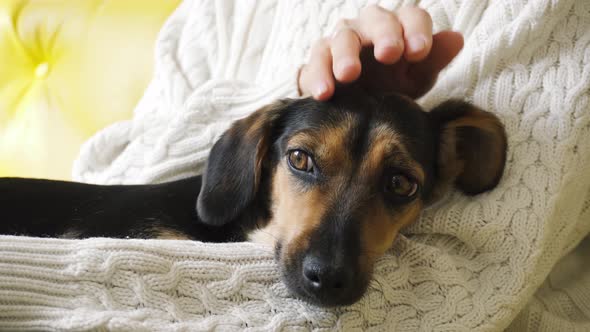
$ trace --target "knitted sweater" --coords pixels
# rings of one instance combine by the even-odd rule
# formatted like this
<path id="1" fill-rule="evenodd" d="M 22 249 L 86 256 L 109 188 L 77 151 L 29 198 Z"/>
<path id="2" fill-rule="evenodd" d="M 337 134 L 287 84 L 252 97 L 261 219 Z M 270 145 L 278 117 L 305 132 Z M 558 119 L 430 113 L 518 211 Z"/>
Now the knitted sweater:
<path id="1" fill-rule="evenodd" d="M 0 329 L 15 330 L 240 330 L 263 331 L 274 330 L 477 331 L 503 330 L 514 320 L 513 330 L 590 329 L 590 270 L 574 258 L 589 256 L 583 252 L 559 267 L 580 277 L 555 275 L 543 285 L 552 268 L 590 232 L 590 89 L 590 7 L 586 1 L 564 0 L 501 1 L 425 0 L 417 2 L 432 14 L 435 29 L 459 30 L 467 37 L 464 50 L 420 103 L 428 108 L 450 97 L 464 98 L 489 111 L 495 112 L 505 124 L 510 142 L 505 176 L 495 190 L 471 198 L 452 192 L 442 202 L 424 212 L 420 220 L 403 231 L 389 251 L 376 263 L 374 277 L 365 296 L 353 306 L 321 309 L 291 296 L 282 282 L 269 248 L 254 244 L 208 244 L 181 241 L 93 239 L 71 240 L 0 237 Z M 200 173 L 212 143 L 231 123 L 278 98 L 297 95 L 296 71 L 306 59 L 313 41 L 329 33 L 340 18 L 355 16 L 368 0 L 238 1 L 186 0 L 164 26 L 157 43 L 155 76 L 130 121 L 115 124 L 96 135 L 83 148 L 73 171 L 76 180 L 98 183 L 138 183 L 166 181 Z M 392 9 L 400 5 L 400 1 L 382 1 L 382 6 Z"/>

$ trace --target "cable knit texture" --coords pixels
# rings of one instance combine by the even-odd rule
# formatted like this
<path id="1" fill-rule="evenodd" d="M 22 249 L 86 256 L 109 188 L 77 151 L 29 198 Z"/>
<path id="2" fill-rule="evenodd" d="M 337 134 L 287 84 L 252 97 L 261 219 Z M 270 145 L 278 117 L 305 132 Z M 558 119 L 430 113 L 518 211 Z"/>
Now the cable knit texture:
<path id="1" fill-rule="evenodd" d="M 504 178 L 495 190 L 472 198 L 453 192 L 440 203 L 424 212 L 420 221 L 406 229 L 389 252 L 376 263 L 374 278 L 363 300 L 351 306 L 331 309 L 318 308 L 295 298 L 285 289 L 269 249 L 255 244 L 209 244 L 175 241 L 90 239 L 71 240 L 0 237 L 0 328 L 11 330 L 84 330 L 88 329 L 129 330 L 286 330 L 463 331 L 502 330 L 513 321 L 512 330 L 588 330 L 590 326 L 590 270 L 574 258 L 562 261 L 571 273 L 582 276 L 567 284 L 568 278 L 556 272 L 544 283 L 552 268 L 590 232 L 590 116 L 589 112 L 590 52 L 590 4 L 586 1 L 564 0 L 506 1 L 426 0 L 416 3 L 430 11 L 437 29 L 454 29 L 465 33 L 465 48 L 421 103 L 429 108 L 450 97 L 465 98 L 501 117 L 509 136 L 508 163 Z M 86 143 L 76 164 L 74 177 L 81 181 L 99 183 L 135 183 L 160 182 L 200 173 L 212 143 L 233 121 L 278 98 L 297 95 L 296 70 L 305 61 L 314 40 L 329 33 L 340 17 L 354 17 L 367 1 L 235 1 L 185 0 L 161 31 L 156 53 L 156 73 L 132 120 L 109 127 Z M 381 5 L 390 9 L 413 2 L 382 1 Z"/>

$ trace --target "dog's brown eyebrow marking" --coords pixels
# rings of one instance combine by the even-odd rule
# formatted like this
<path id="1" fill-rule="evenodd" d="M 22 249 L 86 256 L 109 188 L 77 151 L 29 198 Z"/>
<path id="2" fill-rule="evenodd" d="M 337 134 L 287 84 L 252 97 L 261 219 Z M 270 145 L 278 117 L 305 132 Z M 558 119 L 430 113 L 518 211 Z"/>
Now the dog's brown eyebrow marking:
<path id="1" fill-rule="evenodd" d="M 422 184 L 425 180 L 425 173 L 420 164 L 413 159 L 407 150 L 399 134 L 389 126 L 385 124 L 379 124 L 371 130 L 369 146 L 365 161 L 362 166 L 365 172 L 376 172 L 380 170 L 384 164 L 388 162 L 393 163 L 397 166 L 409 172 Z"/>
<path id="2" fill-rule="evenodd" d="M 346 145 L 354 126 L 354 120 L 351 116 L 347 116 L 342 120 L 332 125 L 318 127 L 318 129 L 312 130 L 303 130 L 293 135 L 288 142 L 288 149 L 299 148 L 305 149 L 314 154 L 315 160 L 320 168 L 327 174 L 331 174 L 340 169 L 351 167 L 353 162 Z"/>

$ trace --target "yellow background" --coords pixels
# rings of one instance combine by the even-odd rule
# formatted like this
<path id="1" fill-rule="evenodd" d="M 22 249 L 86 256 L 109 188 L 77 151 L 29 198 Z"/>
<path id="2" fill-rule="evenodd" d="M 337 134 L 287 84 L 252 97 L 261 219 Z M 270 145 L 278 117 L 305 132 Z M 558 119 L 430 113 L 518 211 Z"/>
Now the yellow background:
<path id="1" fill-rule="evenodd" d="M 151 78 L 154 54 L 153 48 L 160 27 L 178 4 L 180 0 L 115 0 L 109 1 L 87 0 L 0 0 L 0 176 L 13 176 L 70 179 L 72 162 L 76 157 L 81 144 L 97 131 L 116 121 L 130 118 L 134 107 Z"/>

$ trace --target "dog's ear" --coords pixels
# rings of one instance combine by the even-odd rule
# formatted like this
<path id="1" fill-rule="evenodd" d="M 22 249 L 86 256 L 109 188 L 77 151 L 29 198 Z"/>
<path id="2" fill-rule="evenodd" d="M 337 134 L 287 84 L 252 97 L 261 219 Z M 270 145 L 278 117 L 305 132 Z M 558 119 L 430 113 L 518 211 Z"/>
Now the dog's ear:
<path id="1" fill-rule="evenodd" d="M 197 202 L 197 213 L 202 222 L 210 225 L 219 226 L 227 223 L 237 217 L 255 198 L 259 188 L 262 164 L 272 144 L 271 139 L 273 128 L 279 120 L 282 111 L 288 104 L 288 100 L 276 102 L 258 110 L 249 116 L 235 122 L 220 138 L 212 148 L 203 177 L 201 189 Z"/>
<path id="2" fill-rule="evenodd" d="M 452 183 L 465 194 L 474 195 L 494 188 L 500 180 L 503 173 L 506 160 L 507 140 L 506 133 L 501 122 L 494 114 L 484 111 L 469 103 L 457 100 L 450 100 L 434 108 L 429 114 L 430 120 L 438 134 L 437 179 L 435 187 L 435 196 L 441 195 Z"/>

